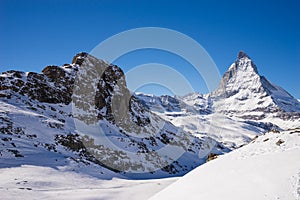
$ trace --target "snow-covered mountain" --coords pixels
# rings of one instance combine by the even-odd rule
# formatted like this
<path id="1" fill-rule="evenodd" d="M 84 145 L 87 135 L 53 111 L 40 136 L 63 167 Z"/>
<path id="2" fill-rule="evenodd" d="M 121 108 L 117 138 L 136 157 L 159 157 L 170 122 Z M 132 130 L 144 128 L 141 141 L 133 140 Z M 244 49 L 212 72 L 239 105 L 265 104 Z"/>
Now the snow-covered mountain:
<path id="1" fill-rule="evenodd" d="M 78 190 L 73 181 L 80 179 L 87 181 L 82 187 L 86 198 L 95 198 L 105 187 L 95 188 L 92 184 L 107 184 L 105 180 L 116 178 L 111 183 L 113 188 L 119 188 L 119 196 L 113 192 L 103 193 L 101 197 L 106 198 L 110 195 L 117 199 L 132 196 L 124 192 L 126 187 L 137 188 L 130 190 L 133 194 L 140 189 L 150 187 L 155 189 L 133 197 L 134 199 L 147 198 L 175 180 L 171 179 L 136 183 L 130 181 L 123 184 L 124 179 L 143 179 L 181 176 L 202 165 L 173 186 L 157 196 L 155 199 L 177 194 L 174 190 L 182 192 L 182 188 L 188 192 L 191 184 L 202 185 L 209 193 L 202 192 L 205 197 L 214 191 L 212 186 L 227 185 L 227 189 L 214 194 L 224 194 L 240 183 L 250 187 L 246 182 L 241 182 L 240 178 L 247 180 L 254 178 L 253 184 L 269 185 L 266 181 L 275 182 L 283 178 L 282 184 L 292 184 L 292 188 L 283 188 L 275 191 L 278 184 L 263 187 L 267 192 L 259 190 L 259 195 L 266 194 L 269 199 L 283 198 L 290 199 L 290 192 L 299 197 L 299 163 L 295 161 L 299 155 L 300 102 L 283 89 L 259 75 L 258 70 L 248 55 L 241 51 L 237 59 L 224 75 L 217 90 L 209 94 L 194 93 L 183 96 L 158 96 L 143 94 L 133 94 L 127 88 L 124 73 L 119 67 L 105 62 L 85 53 L 80 53 L 74 56 L 72 63 L 61 66 L 48 66 L 40 73 L 13 71 L 3 72 L 0 76 L 0 171 L 4 183 L 10 186 L 0 185 L 0 191 L 5 190 L 7 199 L 16 198 L 25 190 L 36 190 L 50 200 L 57 193 L 64 199 L 68 196 L 68 192 L 48 192 L 53 188 L 62 191 L 63 186 L 51 178 L 41 178 L 42 185 L 38 185 L 42 173 L 51 174 L 55 177 L 70 176 L 70 181 L 66 184 L 73 190 Z M 259 179 L 271 165 L 276 166 L 272 172 L 279 173 L 279 177 L 266 176 L 266 179 Z M 229 183 L 222 181 L 230 179 L 227 171 L 234 170 L 234 181 Z M 204 187 L 205 183 L 197 181 L 218 180 Z M 211 162 L 206 162 L 233 150 L 234 151 Z M 29 178 L 25 173 L 35 173 L 36 179 Z M 86 194 L 90 187 L 96 193 Z M 257 165 L 260 172 L 251 171 Z M 81 199 L 81 196 L 72 195 L 71 197 Z M 290 168 L 283 162 L 292 163 Z M 283 171 L 278 172 L 281 166 L 285 167 Z M 241 191 L 237 196 L 249 191 Z M 220 174 L 219 178 L 210 178 Z M 283 196 L 284 192 L 288 192 L 288 196 Z M 191 189 L 191 196 L 196 195 Z M 25 174 L 15 174 L 11 171 Z M 46 189 L 48 194 L 43 193 Z"/>
<path id="2" fill-rule="evenodd" d="M 115 176 L 125 176 L 135 178 L 176 176 L 184 174 L 199 165 L 205 162 L 207 155 L 199 156 L 203 152 L 211 151 L 210 140 L 200 140 L 151 112 L 134 96 L 127 89 L 123 71 L 117 66 L 108 64 L 85 53 L 80 53 L 75 56 L 72 63 L 60 67 L 56 66 L 47 66 L 41 74 L 31 72 L 27 73 L 16 71 L 3 72 L 0 76 L 0 121 L 1 140 L 0 153 L 1 158 L 0 167 L 16 166 L 26 164 L 52 166 L 59 166 L 64 165 L 72 169 L 79 170 L 86 168 L 89 173 L 100 177 Z"/>
<path id="3" fill-rule="evenodd" d="M 215 110 L 228 113 L 234 112 L 238 116 L 242 118 L 255 119 L 260 120 L 265 119 L 269 116 L 273 116 L 285 120 L 289 118 L 292 120 L 299 117 L 300 109 L 300 105 L 298 101 L 283 89 L 267 80 L 264 76 L 259 75 L 257 68 L 249 56 L 240 51 L 237 61 L 232 64 L 221 80 L 219 88 L 211 95 L 215 100 Z"/>
<path id="4" fill-rule="evenodd" d="M 175 96 L 175 97 L 166 96 L 156 97 L 152 95 L 136 94 L 151 110 L 166 120 L 170 121 L 175 125 L 181 127 L 185 130 L 200 138 L 209 136 L 219 143 L 233 150 L 250 142 L 252 138 L 271 130 L 282 130 L 300 127 L 300 106 L 299 102 L 283 89 L 271 83 L 264 77 L 259 75 L 257 68 L 248 55 L 244 52 L 240 52 L 237 59 L 229 68 L 223 77 L 218 88 L 214 92 L 205 95 L 197 93 L 193 93 L 182 97 Z"/>

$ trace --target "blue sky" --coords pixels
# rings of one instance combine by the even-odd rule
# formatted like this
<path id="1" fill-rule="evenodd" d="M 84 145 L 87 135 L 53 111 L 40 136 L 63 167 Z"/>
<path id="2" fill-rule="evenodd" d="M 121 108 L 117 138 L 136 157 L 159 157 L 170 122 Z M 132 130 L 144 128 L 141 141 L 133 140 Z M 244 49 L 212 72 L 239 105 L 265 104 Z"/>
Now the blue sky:
<path id="1" fill-rule="evenodd" d="M 163 27 L 176 30 L 189 36 L 201 44 L 212 57 L 222 74 L 226 71 L 230 64 L 234 61 L 239 50 L 244 50 L 255 62 L 261 75 L 265 76 L 271 81 L 284 88 L 294 96 L 300 99 L 300 23 L 299 1 L 240 1 L 166 1 L 162 0 L 142 1 L 88 0 L 84 1 L 74 0 L 0 0 L 0 71 L 11 69 L 40 72 L 46 65 L 60 65 L 71 62 L 73 56 L 77 53 L 83 51 L 89 52 L 102 41 L 115 34 L 129 29 L 141 27 Z M 131 53 L 115 62 L 126 71 L 138 64 L 150 62 L 157 62 L 172 66 L 190 80 L 192 85 L 196 91 L 206 93 L 207 89 L 202 80 L 193 77 L 193 71 L 187 62 L 166 52 L 146 50 L 146 51 Z M 148 87 L 144 90 L 152 91 Z"/>

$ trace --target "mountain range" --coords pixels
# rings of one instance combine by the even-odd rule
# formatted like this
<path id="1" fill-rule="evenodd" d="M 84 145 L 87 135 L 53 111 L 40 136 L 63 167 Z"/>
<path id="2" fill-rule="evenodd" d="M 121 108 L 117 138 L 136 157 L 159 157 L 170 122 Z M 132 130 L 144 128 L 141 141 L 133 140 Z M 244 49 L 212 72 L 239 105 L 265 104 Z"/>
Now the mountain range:
<path id="1" fill-rule="evenodd" d="M 184 96 L 158 96 L 140 93 L 132 93 L 127 87 L 124 72 L 118 66 L 105 62 L 86 53 L 79 53 L 73 57 L 72 63 L 61 66 L 47 66 L 39 73 L 10 70 L 0 74 L 0 168 L 16 167 L 25 165 L 50 167 L 81 173 L 102 179 L 110 179 L 114 177 L 129 179 L 144 179 L 182 176 L 199 166 L 219 156 L 247 145 L 266 133 L 276 133 L 300 129 L 300 102 L 282 88 L 272 83 L 258 73 L 258 69 L 250 57 L 244 52 L 240 52 L 236 60 L 224 75 L 218 88 L 209 94 L 192 93 Z"/>
<path id="2" fill-rule="evenodd" d="M 264 76 L 259 75 L 257 68 L 249 56 L 245 52 L 240 52 L 237 59 L 229 68 L 221 80 L 219 86 L 216 90 L 209 94 L 192 93 L 182 97 L 176 96 L 175 97 L 165 96 L 157 97 L 152 95 L 138 94 L 136 95 L 145 102 L 152 110 L 163 118 L 167 120 L 200 138 L 208 136 L 232 150 L 250 142 L 253 137 L 257 136 L 269 131 L 278 131 L 300 127 L 300 104 L 296 99 L 283 89 L 267 80 Z"/>

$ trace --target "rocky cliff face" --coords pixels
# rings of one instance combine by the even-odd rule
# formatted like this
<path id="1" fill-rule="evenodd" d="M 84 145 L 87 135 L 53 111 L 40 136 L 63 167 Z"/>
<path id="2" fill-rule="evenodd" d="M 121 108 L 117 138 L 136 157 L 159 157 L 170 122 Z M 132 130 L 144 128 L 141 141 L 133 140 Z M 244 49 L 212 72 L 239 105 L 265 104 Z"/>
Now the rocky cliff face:
<path id="1" fill-rule="evenodd" d="M 115 173 L 123 173 L 131 177 L 158 177 L 183 175 L 205 161 L 206 153 L 199 157 L 201 150 L 210 151 L 215 147 L 209 146 L 209 142 L 203 141 L 193 136 L 153 113 L 127 89 L 124 73 L 119 67 L 105 62 L 85 53 L 79 53 L 73 59 L 72 64 L 66 64 L 62 66 L 47 66 L 40 74 L 31 72 L 27 73 L 15 71 L 4 72 L 0 75 L 1 115 L 1 143 L 0 156 L 8 162 L 25 163 L 29 161 L 35 164 L 41 162 L 51 164 L 54 157 L 58 165 L 69 162 L 69 167 L 74 167 L 74 161 L 79 165 L 89 166 L 96 165 L 101 169 L 107 169 Z M 43 154 L 46 148 L 51 154 L 45 153 L 42 160 L 34 159 L 35 155 Z M 15 157 L 21 157 L 24 159 L 15 161 Z"/>
<path id="2" fill-rule="evenodd" d="M 19 94 L 24 96 L 28 96 L 31 100 L 38 100 L 39 102 L 52 103 L 56 104 L 61 103 L 66 105 L 71 102 L 72 90 L 76 74 L 78 70 L 78 65 L 72 64 L 66 64 L 62 67 L 56 66 L 48 66 L 43 69 L 41 74 L 33 72 L 26 73 L 18 71 L 10 70 L 12 71 L 3 72 L 0 76 L 0 87 L 1 95 L 10 98 L 15 94 Z"/>
<path id="3" fill-rule="evenodd" d="M 99 120 L 105 119 L 113 123 L 121 126 L 128 127 L 133 122 L 138 126 L 144 126 L 150 123 L 150 118 L 143 114 L 146 112 L 146 108 L 142 106 L 138 100 L 133 96 L 127 88 L 124 72 L 117 66 L 106 63 L 87 54 L 82 54 L 82 53 L 75 56 L 73 60 L 75 63 L 80 63 L 80 72 L 76 77 L 74 85 L 74 90 L 72 98 L 75 107 L 84 111 L 85 116 L 81 117 L 87 123 L 93 123 Z M 94 119 L 89 122 L 88 119 Z M 76 116 L 80 118 L 80 115 Z"/>

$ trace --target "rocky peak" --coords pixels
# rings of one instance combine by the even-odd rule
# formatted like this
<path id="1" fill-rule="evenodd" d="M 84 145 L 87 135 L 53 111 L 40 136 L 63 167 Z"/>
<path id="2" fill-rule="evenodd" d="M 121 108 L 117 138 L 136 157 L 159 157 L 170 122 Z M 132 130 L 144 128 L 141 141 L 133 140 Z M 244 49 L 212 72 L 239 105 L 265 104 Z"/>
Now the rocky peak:
<path id="1" fill-rule="evenodd" d="M 17 95 L 28 96 L 32 100 L 36 100 L 40 102 L 58 104 L 56 103 L 69 104 L 72 100 L 71 96 L 73 92 L 73 87 L 77 72 L 80 66 L 78 63 L 82 63 L 81 62 L 87 54 L 85 53 L 78 53 L 73 59 L 73 64 L 65 64 L 62 66 L 53 66 L 55 65 L 46 66 L 42 71 L 42 73 L 30 72 L 23 72 L 11 70 L 0 74 L 0 96 L 3 97 L 10 98 Z"/>
<path id="2" fill-rule="evenodd" d="M 237 59 L 235 63 L 235 68 L 238 69 L 242 70 L 242 71 L 250 73 L 254 73 L 258 75 L 259 75 L 258 71 L 256 66 L 251 59 L 245 52 L 241 51 L 240 51 L 238 55 Z"/>
<path id="3" fill-rule="evenodd" d="M 250 59 L 250 58 L 244 51 L 240 51 L 238 54 L 238 59 L 246 58 Z"/>
<path id="4" fill-rule="evenodd" d="M 261 92 L 261 85 L 260 76 L 258 73 L 257 67 L 256 66 L 245 52 L 241 51 L 242 52 L 239 52 L 237 60 L 232 64 L 221 80 L 218 88 L 215 92 L 214 91 L 212 96 L 226 98 L 234 95 L 243 89 L 250 90 L 254 92 Z"/>
<path id="5" fill-rule="evenodd" d="M 75 77 L 74 70 L 71 70 L 72 67 L 66 65 L 62 67 L 56 66 L 48 66 L 43 69 L 42 73 L 30 72 L 27 73 L 18 71 L 11 71 L 3 72 L 0 76 L 0 92 L 2 97 L 10 98 L 17 95 L 28 96 L 32 100 L 36 100 L 40 102 L 51 103 L 56 103 L 69 104 L 71 101 L 72 89 Z"/>
<path id="6" fill-rule="evenodd" d="M 252 110 L 261 111 L 276 112 L 280 110 L 285 112 L 300 112 L 300 104 L 287 92 L 283 89 L 273 84 L 267 80 L 264 76 L 260 76 L 256 66 L 250 58 L 244 51 L 239 52 L 237 60 L 230 66 L 228 70 L 224 75 L 217 90 L 211 94 L 212 98 L 223 100 L 221 99 L 225 99 L 225 103 L 224 101 L 222 105 L 218 108 L 224 110 L 247 111 Z"/>
<path id="7" fill-rule="evenodd" d="M 123 119 L 130 120 L 139 125 L 145 125 L 149 123 L 149 118 L 143 115 L 145 109 L 138 99 L 131 95 L 127 87 L 124 74 L 121 68 L 115 65 L 107 63 L 92 56 L 86 53 L 82 52 L 77 54 L 73 57 L 72 64 L 65 64 L 62 66 L 46 66 L 41 73 L 31 72 L 27 73 L 16 71 L 11 71 L 3 72 L 0 76 L 0 96 L 9 98 L 16 94 L 28 96 L 31 99 L 46 103 L 60 103 L 68 105 L 73 101 L 77 107 L 92 114 L 91 118 L 95 121 L 85 117 L 85 122 L 89 123 L 93 123 L 98 120 L 105 119 L 113 123 L 126 124 Z"/>
<path id="8" fill-rule="evenodd" d="M 84 52 L 81 52 L 77 54 L 73 57 L 72 62 L 72 64 L 76 64 L 81 65 L 85 59 L 86 57 L 87 59 L 88 53 Z"/>
<path id="9" fill-rule="evenodd" d="M 74 106 L 84 111 L 84 117 L 80 114 L 76 116 L 79 120 L 84 120 L 85 123 L 92 124 L 99 120 L 104 119 L 121 126 L 125 129 L 129 127 L 128 123 L 133 122 L 139 126 L 145 125 L 150 123 L 150 119 L 144 115 L 146 109 L 139 100 L 132 96 L 126 85 L 125 75 L 121 68 L 115 65 L 107 63 L 88 54 L 84 53 L 78 53 L 73 59 L 73 64 L 80 65 L 80 70 L 76 77 L 72 97 Z"/>

